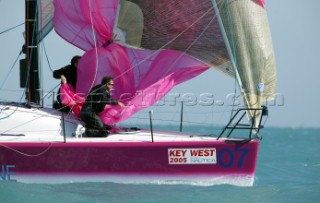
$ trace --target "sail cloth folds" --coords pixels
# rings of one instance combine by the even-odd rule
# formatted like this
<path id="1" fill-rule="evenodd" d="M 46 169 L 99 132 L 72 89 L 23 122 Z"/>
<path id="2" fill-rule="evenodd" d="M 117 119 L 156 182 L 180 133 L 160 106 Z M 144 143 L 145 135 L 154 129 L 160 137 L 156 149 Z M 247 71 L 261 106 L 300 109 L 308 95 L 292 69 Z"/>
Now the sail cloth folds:
<path id="1" fill-rule="evenodd" d="M 107 45 L 109 40 L 112 39 L 112 31 L 116 17 L 117 10 L 118 0 L 70 0 L 66 1 L 60 0 L 54 0 L 55 14 L 54 13 L 55 30 L 60 36 L 70 43 L 85 51 L 87 51 L 95 47 L 103 47 Z"/>
<path id="2" fill-rule="evenodd" d="M 114 78 L 115 86 L 115 90 L 112 94 L 113 98 L 122 101 L 126 106 L 125 110 L 117 106 L 106 106 L 103 112 L 99 115 L 105 123 L 112 124 L 122 121 L 130 117 L 136 112 L 153 104 L 161 99 L 176 85 L 195 77 L 208 69 L 208 65 L 197 60 L 181 52 L 173 50 L 142 50 L 120 45 L 115 42 L 111 42 L 114 25 L 116 19 L 118 0 L 101 1 L 95 0 L 66 1 L 62 0 L 55 0 L 55 29 L 58 34 L 71 43 L 80 48 L 86 51 L 78 64 L 77 83 L 76 92 L 70 91 L 66 85 L 61 86 L 62 97 L 67 99 L 61 99 L 74 108 L 81 107 L 83 100 L 77 101 L 79 95 L 85 97 L 93 86 L 100 83 L 103 76 L 108 75 Z"/>
<path id="3" fill-rule="evenodd" d="M 114 31 L 118 37 L 118 43 L 135 47 L 152 50 L 167 49 L 176 50 L 187 54 L 221 71 L 230 76 L 234 76 L 234 72 L 231 66 L 227 50 L 211 0 L 160 0 L 127 0 L 119 0 L 119 13 Z"/>
<path id="4" fill-rule="evenodd" d="M 93 83 L 87 83 L 81 82 L 77 84 L 77 92 L 86 96 L 92 85 L 99 84 L 103 76 L 109 75 L 114 78 L 115 89 L 112 93 L 112 97 L 123 102 L 127 106 L 123 110 L 118 106 L 106 106 L 105 110 L 99 115 L 105 123 L 112 124 L 120 122 L 128 118 L 138 111 L 148 107 L 152 105 L 163 98 L 174 86 L 194 77 L 202 73 L 208 69 L 206 65 L 180 52 L 172 50 L 164 50 L 157 52 L 145 50 L 136 50 L 124 47 L 115 43 L 113 43 L 105 48 L 99 48 L 93 49 L 85 53 L 80 62 L 78 67 L 87 67 L 84 69 L 80 68 L 78 72 L 78 77 L 83 81 L 93 81 Z M 96 70 L 96 57 L 98 60 L 98 67 Z M 95 56 L 97 52 L 98 57 Z"/>
<path id="5" fill-rule="evenodd" d="M 156 0 L 121 0 L 117 25 L 113 30 L 119 37 L 119 43 L 146 49 L 156 50 L 161 49 L 171 49 L 183 52 L 198 59 L 230 76 L 235 76 L 236 72 L 238 73 L 238 82 L 240 86 L 245 105 L 250 108 L 260 108 L 262 102 L 274 99 L 276 78 L 275 62 L 267 16 L 264 7 L 264 0 L 216 0 L 219 13 L 215 13 L 212 0 L 164 0 L 160 1 Z M 220 27 L 217 15 L 221 15 L 222 22 L 224 30 Z M 229 56 L 226 44 L 229 44 L 231 48 L 230 52 L 232 56 Z M 228 40 L 222 38 L 225 33 Z M 251 117 L 257 117 L 251 113 L 250 113 Z M 231 60 L 235 60 L 233 64 Z"/>
<path id="6" fill-rule="evenodd" d="M 192 78 L 205 71 L 208 66 L 216 68 L 229 76 L 237 76 L 247 107 L 260 107 L 262 102 L 274 98 L 276 78 L 275 63 L 269 27 L 263 0 L 216 0 L 218 7 L 219 13 L 215 12 L 212 0 L 161 0 L 110 0 L 106 1 L 96 0 L 55 0 L 55 29 L 57 33 L 69 42 L 86 51 L 78 66 L 78 81 L 76 93 L 86 95 L 91 87 L 101 82 L 101 78 L 106 74 L 114 77 L 116 90 L 113 94 L 114 98 L 122 101 L 128 106 L 123 110 L 109 107 L 108 111 L 101 115 L 106 123 L 116 123 L 129 117 L 135 112 L 155 103 L 176 85 Z M 223 30 L 217 15 L 221 15 Z M 150 94 L 155 96 L 142 97 Z M 228 40 L 224 38 L 225 33 Z M 230 45 L 231 52 L 227 45 Z"/>

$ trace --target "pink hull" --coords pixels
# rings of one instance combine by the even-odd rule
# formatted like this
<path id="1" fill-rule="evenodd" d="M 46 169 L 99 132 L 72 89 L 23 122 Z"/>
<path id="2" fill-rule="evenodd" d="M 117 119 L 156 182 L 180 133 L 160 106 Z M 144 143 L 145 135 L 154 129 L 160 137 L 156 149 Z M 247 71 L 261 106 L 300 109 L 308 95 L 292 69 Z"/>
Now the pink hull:
<path id="1" fill-rule="evenodd" d="M 64 177 L 66 176 L 82 178 L 86 181 L 94 181 L 101 178 L 108 180 L 108 177 L 138 177 L 151 179 L 160 177 L 185 179 L 232 176 L 236 177 L 240 176 L 244 176 L 253 178 L 255 170 L 259 143 L 259 141 L 254 140 L 244 144 L 227 143 L 223 140 L 216 141 L 174 142 L 84 142 L 54 143 L 26 143 L 2 142 L 0 148 L 0 166 L 2 166 L 2 171 L 1 180 L 6 180 L 23 181 L 23 178 L 28 177 L 28 182 L 32 182 L 32 178 L 36 179 L 40 177 Z"/>

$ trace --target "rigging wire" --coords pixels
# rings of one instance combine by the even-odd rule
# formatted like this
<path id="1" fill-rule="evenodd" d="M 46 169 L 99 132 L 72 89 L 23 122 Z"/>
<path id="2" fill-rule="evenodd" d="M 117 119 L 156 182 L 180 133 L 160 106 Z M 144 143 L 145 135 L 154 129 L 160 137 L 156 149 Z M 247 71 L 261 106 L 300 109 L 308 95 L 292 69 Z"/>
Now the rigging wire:
<path id="1" fill-rule="evenodd" d="M 21 151 L 8 146 L 4 144 L 0 144 L 0 146 L 1 146 L 8 149 L 13 151 L 24 156 L 31 157 L 35 157 L 40 156 L 44 154 L 52 147 L 53 143 L 54 142 L 49 142 L 48 144 L 50 145 L 45 149 L 39 153 L 37 154 L 28 154 Z"/>
<path id="2" fill-rule="evenodd" d="M 148 56 L 143 60 L 136 64 L 120 75 L 114 78 L 114 80 L 116 80 L 120 77 L 125 74 L 129 71 L 148 60 L 153 56 L 157 54 L 163 49 L 175 40 L 193 26 L 199 21 L 209 12 L 212 10 L 213 10 L 213 8 L 209 8 L 200 18 L 197 19 L 193 22 L 185 29 L 175 37 L 173 38 L 165 44 L 158 50 L 154 52 Z M 95 30 L 93 26 L 93 21 L 91 11 L 92 10 L 91 5 L 91 0 L 89 4 L 90 14 L 90 18 L 93 36 L 94 40 L 95 48 L 97 47 L 97 43 L 95 35 Z M 207 26 L 201 33 L 188 47 L 188 48 L 183 51 L 183 53 L 186 53 L 192 46 L 201 36 L 209 26 L 210 24 L 214 19 L 214 17 Z M 96 70 L 97 70 L 98 66 L 98 58 L 97 49 L 95 49 L 96 58 Z M 94 79 L 95 77 L 96 79 L 97 72 L 97 71 L 96 71 Z M 94 80 L 93 81 L 90 88 L 92 88 Z M 180 57 L 175 60 L 177 62 L 180 58 Z M 183 56 L 181 53 L 181 57 Z"/>
<path id="3" fill-rule="evenodd" d="M 153 118 L 154 121 L 166 122 L 170 122 L 170 124 L 175 123 L 177 124 L 181 122 L 180 121 L 172 119 L 167 119 L 157 118 Z M 189 124 L 203 125 L 204 124 L 213 124 L 210 122 L 198 122 L 185 120 L 182 122 Z M 143 117 L 133 116 L 130 118 L 134 118 L 134 119 L 147 121 L 151 118 L 147 117 Z M 221 126 L 216 126 L 218 127 L 214 127 L 214 129 L 221 130 Z"/>
<path id="4" fill-rule="evenodd" d="M 218 6 L 216 0 L 212 0 L 212 3 L 215 10 L 218 14 L 218 20 L 220 27 L 222 31 L 223 38 L 225 42 L 225 44 L 227 48 L 228 54 L 230 58 L 230 61 L 234 70 L 238 85 L 240 89 L 241 94 L 246 105 L 246 106 L 250 106 L 249 103 L 250 103 L 248 99 L 245 95 L 245 91 L 243 86 L 242 81 L 240 77 L 239 72 L 237 68 L 237 64 L 235 62 L 234 56 L 232 52 L 231 46 L 229 40 L 227 36 L 226 30 L 224 27 L 220 14 Z M 250 111 L 246 111 L 250 114 L 248 116 L 252 118 L 254 117 L 251 113 Z"/>
<path id="5" fill-rule="evenodd" d="M 236 43 L 234 36 L 234 31 L 232 26 L 230 26 L 229 29 L 231 34 L 228 36 L 231 36 L 231 39 L 229 39 L 230 45 L 233 52 L 233 53 L 235 64 L 237 64 L 237 58 L 236 51 L 235 47 L 236 47 L 235 43 Z M 237 80 L 238 79 L 234 78 L 234 95 L 232 102 L 233 100 L 233 105 L 232 109 L 230 113 L 230 120 L 233 116 L 235 103 L 236 101 L 237 89 Z M 229 3 L 223 3 L 221 4 L 225 4 L 224 9 L 225 9 L 228 20 L 229 21 L 231 21 L 230 5 Z M 223 8 L 223 5 L 220 7 Z"/>
<path id="6" fill-rule="evenodd" d="M 45 55 L 49 68 L 51 71 L 52 73 L 53 71 L 53 70 L 50 63 L 46 49 L 45 43 L 44 42 L 44 38 L 41 42 L 41 44 L 42 44 Z"/>
<path id="7" fill-rule="evenodd" d="M 26 23 L 24 23 L 24 22 L 20 24 L 6 30 L 0 32 L 0 35 L 5 33 L 18 27 Z"/>
<path id="8" fill-rule="evenodd" d="M 22 50 L 21 50 L 15 60 L 9 71 L 5 77 L 5 78 L 0 86 L 0 91 L 3 87 L 3 86 L 7 80 L 9 76 L 16 64 L 18 60 L 22 53 Z"/>
<path id="9" fill-rule="evenodd" d="M 161 47 L 156 51 L 149 55 L 143 60 L 133 66 L 118 76 L 113 79 L 116 80 L 120 77 L 138 66 L 148 60 L 155 55 L 156 55 L 160 52 L 166 47 L 173 42 L 182 35 L 186 32 L 197 23 L 205 17 L 208 13 L 214 9 L 215 8 L 211 7 L 205 12 L 197 19 L 193 22 L 181 32 L 177 35 L 167 42 Z M 205 31 L 205 30 L 209 28 L 210 23 L 212 23 L 215 18 L 215 16 L 207 25 L 205 28 L 196 39 L 193 40 L 193 41 L 182 53 L 186 54 L 187 52 L 193 45 L 203 34 Z M 172 65 L 173 65 L 184 55 L 182 54 L 178 57 Z M 90 19 L 91 21 L 92 19 L 91 15 L 91 11 L 90 13 Z M 94 33 L 94 27 L 92 26 L 92 30 Z M 94 37 L 95 42 L 95 47 L 96 45 L 96 40 Z M 93 26 L 92 20 L 91 22 L 91 23 Z M 104 86 L 100 87 L 103 88 L 103 87 Z M 94 36 L 95 38 L 95 35 L 93 35 Z"/>
<path id="10" fill-rule="evenodd" d="M 96 58 L 96 71 L 94 77 L 94 78 L 91 84 L 90 89 L 93 87 L 95 79 L 96 79 L 97 75 L 99 62 L 98 63 L 99 58 L 98 57 L 97 46 L 97 42 L 95 34 L 95 30 L 93 25 L 92 10 L 91 4 L 91 0 L 87 3 L 89 3 L 89 9 L 90 19 L 92 31 L 92 33 L 94 41 L 94 46 Z"/>
<path id="11" fill-rule="evenodd" d="M 131 70 L 142 63 L 150 58 L 155 54 L 156 54 L 159 52 L 175 40 L 193 26 L 199 21 L 203 18 L 211 11 L 215 8 L 212 7 L 211 8 L 207 10 L 204 14 L 193 22 L 185 29 L 175 37 L 173 38 L 165 44 L 157 51 L 152 54 L 151 54 L 139 63 L 138 63 L 130 69 L 126 71 L 117 77 L 120 77 L 127 72 Z M 196 42 L 205 32 L 209 27 L 212 22 L 216 19 L 216 15 L 218 15 L 217 13 L 210 21 L 207 25 L 202 31 L 197 38 L 193 40 L 193 41 L 182 53 L 186 54 L 188 51 Z M 172 65 L 174 65 L 182 56 L 182 54 L 178 57 Z M 221 121 L 221 116 L 220 119 Z"/>
<path id="12" fill-rule="evenodd" d="M 95 48 L 97 48 L 97 42 L 96 40 L 95 31 L 93 25 L 93 21 L 91 13 L 91 0 L 89 4 L 90 12 L 90 17 L 92 29 L 93 37 L 95 45 Z M 167 47 L 166 46 L 171 43 L 177 38 L 185 32 L 191 27 L 198 21 L 202 19 L 200 17 L 197 21 L 192 24 L 182 32 L 174 38 L 167 43 L 168 44 L 162 45 L 164 46 L 160 49 Z M 149 56 L 138 64 L 137 64 L 130 69 L 132 69 L 136 67 L 141 63 L 142 63 L 150 58 L 154 55 L 159 53 L 162 50 L 158 50 Z M 96 71 L 98 67 L 98 56 L 97 49 L 96 50 Z M 195 43 L 197 39 L 196 38 L 183 53 L 186 53 L 189 48 Z M 123 73 L 117 77 L 119 77 L 124 74 L 127 72 Z M 201 36 L 204 31 L 200 34 L 199 38 Z M 96 78 L 97 72 L 97 70 L 95 76 L 94 78 Z M 93 85 L 93 81 L 91 86 L 92 87 Z M 207 28 L 209 26 L 208 24 Z M 50 68 L 52 71 L 51 67 Z M 115 79 L 117 79 L 116 77 Z M 212 11 L 212 8 L 211 9 Z M 209 13 L 209 10 L 208 11 Z"/>
<path id="13" fill-rule="evenodd" d="M 198 22 L 204 18 L 208 13 L 214 9 L 214 7 L 211 7 L 198 18 L 187 27 L 181 32 L 163 45 L 159 50 L 155 51 L 139 62 L 134 65 L 130 68 L 118 76 L 117 76 L 113 79 L 116 80 L 120 77 L 125 74 L 129 71 L 137 67 L 141 64 L 148 60 L 155 55 L 159 53 L 159 52 L 170 44 L 183 34 L 186 32 Z M 190 45 L 181 53 L 186 54 L 188 51 L 199 38 L 205 33 L 206 29 L 208 29 L 210 24 L 215 20 L 218 14 L 216 14 L 210 21 L 205 28 L 196 39 L 194 39 Z M 95 29 L 93 25 L 92 10 L 91 5 L 91 1 L 89 2 L 90 16 L 91 25 L 95 47 L 96 48 L 97 47 L 97 43 L 95 33 Z M 98 56 L 97 49 L 95 49 L 96 61 L 96 71 L 94 79 L 91 85 L 91 89 L 93 85 L 93 83 L 97 75 L 98 63 Z M 173 65 L 184 55 L 182 54 L 181 54 L 175 61 L 172 65 Z"/>
<path id="14" fill-rule="evenodd" d="M 53 142 L 49 142 L 49 146 L 38 154 L 27 154 L 13 148 L 5 145 L 6 144 L 0 144 L 0 146 L 2 146 L 20 154 L 31 157 L 38 156 L 42 155 L 43 154 L 49 150 L 52 146 Z M 23 92 L 19 101 L 20 102 L 22 101 L 26 93 L 27 89 L 28 79 L 29 81 L 30 63 L 28 67 L 27 66 L 27 71 L 25 87 L 26 87 Z M 49 117 L 44 115 L 45 116 L 39 116 L 39 117 L 32 120 L 28 120 L 28 121 L 22 124 L 16 126 L 12 128 L 0 133 L 2 134 L 6 132 L 10 131 L 22 125 L 33 122 L 33 121 L 43 117 Z M 9 75 L 13 69 L 18 59 L 22 53 L 22 49 L 19 54 L 9 72 L 4 82 L 1 84 L 0 89 L 2 89 L 2 87 L 6 81 Z M 7 118 L 14 114 L 18 110 L 18 106 L 14 108 L 14 110 L 10 114 L 3 118 Z M 2 34 L 19 26 L 25 24 L 23 23 L 11 28 L 6 30 L 0 33 L 1 34 Z M 34 34 L 35 33 L 33 30 L 32 43 L 35 39 L 36 41 Z M 38 13 L 38 5 L 36 8 L 36 16 Z M 51 70 L 52 70 L 49 61 L 47 56 L 48 63 Z M 32 57 L 33 51 L 32 49 L 30 55 L 30 57 Z M 55 137 L 58 135 L 61 130 L 61 128 L 57 133 Z M 32 28 L 35 29 L 35 28 L 36 27 Z"/>
<path id="15" fill-rule="evenodd" d="M 159 49 L 148 56 L 143 60 L 139 63 L 136 64 L 136 65 L 124 72 L 116 78 L 120 77 L 144 62 L 148 60 L 153 56 L 157 54 L 174 41 L 192 27 L 203 18 L 211 11 L 214 9 L 212 8 L 211 8 L 207 10 L 201 17 L 197 19 L 193 22 L 185 29 L 181 32 L 175 37 L 170 40 L 161 47 Z M 186 50 L 190 49 L 190 48 L 196 41 L 196 40 L 200 38 L 200 37 L 203 33 L 203 32 L 197 37 L 198 38 L 192 42 L 192 43 Z M 209 22 L 207 26 L 208 28 L 209 24 Z M 186 51 L 182 52 L 185 53 L 186 53 Z"/>
<path id="16" fill-rule="evenodd" d="M 8 146 L 4 144 L 0 144 L 0 146 L 2 146 L 8 149 L 25 156 L 32 157 L 40 156 L 47 152 L 52 146 L 53 145 L 53 141 L 49 141 L 48 143 L 49 145 L 43 150 L 36 154 L 32 154 L 28 153 L 28 154 L 21 151 Z M 40 118 L 43 118 L 44 116 L 40 116 L 38 117 L 33 119 L 12 128 L 8 130 L 1 132 L 1 134 L 3 134 L 16 128 L 24 125 L 34 121 Z M 60 133 L 61 132 L 61 128 L 55 135 L 52 140 L 55 140 Z M 18 106 L 15 110 L 14 109 L 12 114 L 11 112 L 11 116 L 15 111 L 16 113 Z M 50 116 L 45 116 L 47 117 L 49 117 Z"/>
<path id="17" fill-rule="evenodd" d="M 52 146 L 54 144 L 52 143 L 57 141 L 49 141 L 49 145 L 47 148 L 36 154 L 28 154 L 13 148 L 8 146 L 4 144 L 0 144 L 0 146 L 2 146 L 15 152 L 25 156 L 32 157 L 40 156 L 47 152 Z M 51 117 L 53 116 L 40 115 L 39 116 L 31 120 L 25 121 L 27 122 L 21 123 L 11 128 L 1 132 L 0 134 L 4 134 L 13 130 L 16 128 L 20 127 L 27 124 L 44 117 Z M 52 139 L 52 140 L 56 140 L 57 136 L 61 133 L 61 128 L 60 128 Z M 10 116 L 16 112 L 18 108 L 18 105 L 9 116 L 8 114 L 7 117 L 4 118 L 6 118 Z M 61 119 L 60 117 L 61 122 L 65 122 Z"/>
<path id="18" fill-rule="evenodd" d="M 41 44 L 43 48 L 44 54 L 46 58 L 47 63 L 51 72 L 53 72 L 53 70 L 50 63 L 46 48 L 44 40 L 44 38 L 41 42 Z M 43 100 L 54 92 L 54 90 L 61 84 L 59 84 L 55 85 L 48 93 L 42 95 L 42 98 L 39 100 L 43 101 L 45 101 Z"/>

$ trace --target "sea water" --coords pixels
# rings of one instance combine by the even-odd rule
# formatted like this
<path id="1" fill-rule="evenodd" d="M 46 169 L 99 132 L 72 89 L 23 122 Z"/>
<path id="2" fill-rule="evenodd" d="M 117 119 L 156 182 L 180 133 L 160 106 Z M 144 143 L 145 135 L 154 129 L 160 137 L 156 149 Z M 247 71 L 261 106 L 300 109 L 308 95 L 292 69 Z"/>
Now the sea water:
<path id="1" fill-rule="evenodd" d="M 266 128 L 261 131 L 263 138 L 260 145 L 259 154 L 256 171 L 255 181 L 253 187 L 242 187 L 227 185 L 216 185 L 206 186 L 181 184 L 118 184 L 109 182 L 101 183 L 96 183 L 92 182 L 88 183 L 52 184 L 28 184 L 4 181 L 0 182 L 0 203 L 38 203 L 64 202 L 69 203 L 118 202 L 135 202 L 139 203 L 150 202 L 164 202 L 168 203 L 173 202 L 217 202 L 270 203 L 282 202 L 295 203 L 320 203 L 320 129 L 300 128 L 295 129 L 289 128 Z M 212 129 L 207 126 L 192 127 L 191 130 L 210 133 Z"/>

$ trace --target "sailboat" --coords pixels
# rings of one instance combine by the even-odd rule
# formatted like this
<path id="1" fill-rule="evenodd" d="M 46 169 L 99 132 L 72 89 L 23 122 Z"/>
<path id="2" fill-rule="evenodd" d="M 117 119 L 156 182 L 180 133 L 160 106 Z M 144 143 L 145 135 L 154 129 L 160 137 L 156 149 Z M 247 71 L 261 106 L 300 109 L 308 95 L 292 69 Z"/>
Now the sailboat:
<path id="1" fill-rule="evenodd" d="M 225 0 L 204 0 L 200 2 L 195 0 L 177 1 L 106 0 L 92 0 L 70 1 L 54 0 L 54 22 L 55 30 L 63 39 L 85 51 L 79 63 L 77 88 L 75 92 L 69 91 L 67 84 L 61 87 L 65 97 L 74 113 L 65 113 L 53 108 L 43 107 L 41 103 L 37 51 L 38 41 L 33 37 L 39 33 L 37 27 L 37 1 L 26 1 L 29 13 L 33 20 L 26 20 L 26 41 L 26 48 L 28 76 L 26 89 L 28 102 L 21 104 L 4 102 L 0 102 L 0 157 L 1 175 L 0 180 L 30 183 L 62 183 L 99 181 L 123 183 L 154 183 L 219 184 L 230 184 L 242 186 L 253 186 L 259 146 L 261 141 L 260 130 L 263 117 L 267 115 L 267 107 L 263 106 L 263 102 L 273 99 L 275 88 L 275 63 L 270 34 L 263 0 L 241 0 L 237 1 Z M 233 77 L 237 82 L 243 98 L 244 107 L 237 110 L 218 135 L 206 135 L 191 133 L 153 130 L 152 115 L 150 111 L 150 128 L 122 128 L 105 138 L 83 137 L 84 123 L 79 119 L 76 109 L 81 108 L 82 103 L 75 99 L 80 95 L 85 98 L 92 86 L 99 83 L 106 74 L 113 76 L 117 91 L 112 95 L 126 104 L 125 109 L 107 107 L 100 116 L 103 121 L 110 124 L 116 124 L 129 118 L 139 111 L 156 103 L 176 85 L 191 79 L 205 72 L 210 67 L 220 70 L 228 77 Z M 248 130 L 248 136 L 239 136 L 238 131 Z"/>

